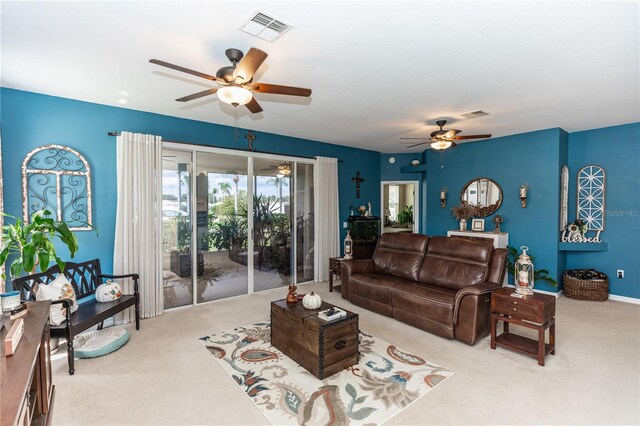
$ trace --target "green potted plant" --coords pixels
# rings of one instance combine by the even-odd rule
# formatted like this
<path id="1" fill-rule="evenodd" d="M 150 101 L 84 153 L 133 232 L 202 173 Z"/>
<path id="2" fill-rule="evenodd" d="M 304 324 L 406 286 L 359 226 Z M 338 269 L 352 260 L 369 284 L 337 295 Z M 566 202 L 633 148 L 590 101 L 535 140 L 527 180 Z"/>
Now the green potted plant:
<path id="1" fill-rule="evenodd" d="M 514 276 L 515 268 L 515 263 L 518 258 L 518 253 L 516 248 L 511 246 L 507 246 L 507 272 Z M 557 286 L 557 282 L 549 275 L 549 271 L 546 269 L 539 269 L 535 268 L 534 271 L 534 282 L 541 281 L 545 281 L 553 286 Z M 529 254 L 529 259 L 533 262 L 535 258 Z"/>
<path id="2" fill-rule="evenodd" d="M 5 216 L 14 219 L 15 223 L 2 226 L 2 243 L 0 247 L 0 265 L 4 264 L 10 255 L 16 255 L 9 269 L 12 277 L 17 277 L 23 272 L 34 274 L 38 265 L 43 272 L 47 270 L 52 260 L 59 266 L 61 271 L 65 269 L 65 262 L 57 256 L 53 240 L 56 236 L 68 249 L 72 259 L 78 250 L 78 242 L 76 237 L 69 229 L 66 223 L 62 221 L 54 221 L 49 210 L 41 210 L 33 214 L 29 224 L 25 224 L 22 220 L 17 217 L 1 213 Z"/>
<path id="3" fill-rule="evenodd" d="M 413 224 L 414 220 L 413 215 L 413 206 L 405 206 L 403 210 L 399 213 L 398 212 L 397 218 L 398 222 L 402 225 L 409 225 Z"/>

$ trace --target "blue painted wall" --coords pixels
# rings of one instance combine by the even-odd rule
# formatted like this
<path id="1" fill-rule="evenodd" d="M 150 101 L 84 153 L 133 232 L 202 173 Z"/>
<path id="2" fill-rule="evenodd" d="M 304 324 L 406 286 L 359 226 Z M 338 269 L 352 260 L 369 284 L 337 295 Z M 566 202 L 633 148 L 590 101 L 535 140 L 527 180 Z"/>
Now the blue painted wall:
<path id="1" fill-rule="evenodd" d="M 608 252 L 567 252 L 567 268 L 595 268 L 609 275 L 611 293 L 627 297 L 640 298 L 640 136 L 640 123 L 624 125 L 569 134 L 569 173 L 570 179 L 569 220 L 573 221 L 576 216 L 576 176 L 579 169 L 587 165 L 594 164 L 604 167 L 606 175 L 606 208 L 605 231 L 601 233 L 601 239 L 608 244 Z M 625 269 L 625 279 L 616 278 L 616 269 Z"/>
<path id="2" fill-rule="evenodd" d="M 95 258 L 101 258 L 105 272 L 111 271 L 115 228 L 116 194 L 116 152 L 115 139 L 107 135 L 108 131 L 121 130 L 160 135 L 165 139 L 232 148 L 239 148 L 233 141 L 233 128 L 225 126 L 50 96 L 4 88 L 0 92 L 0 113 L 2 128 L 2 138 L 5 212 L 21 217 L 21 164 L 26 154 L 36 147 L 47 144 L 62 144 L 80 151 L 91 164 L 93 175 L 93 203 L 94 225 L 98 233 L 91 231 L 78 232 L 80 249 L 75 259 L 80 261 Z M 380 154 L 375 152 L 255 131 L 257 136 L 255 149 L 296 156 L 318 156 L 336 157 L 344 161 L 339 164 L 339 192 L 341 221 L 347 219 L 350 205 L 371 201 L 373 211 L 379 211 L 380 195 Z M 361 200 L 355 199 L 355 188 L 351 180 L 357 169 L 367 181 L 361 185 Z M 240 149 L 246 145 L 243 139 Z"/>
<path id="3" fill-rule="evenodd" d="M 502 230 L 509 233 L 509 243 L 516 248 L 526 244 L 535 258 L 535 268 L 549 269 L 551 277 L 557 278 L 560 261 L 557 248 L 559 235 L 559 178 L 561 166 L 561 139 L 566 137 L 566 133 L 559 128 L 550 129 L 469 143 L 442 154 L 431 151 L 425 151 L 427 163 L 427 205 L 426 230 L 428 235 L 446 235 L 447 230 L 458 229 L 458 221 L 453 217 L 450 208 L 460 202 L 460 193 L 466 182 L 479 177 L 493 178 L 501 187 L 503 192 L 503 204 L 496 214 L 503 216 Z M 526 209 L 522 208 L 519 197 L 519 186 L 526 181 L 530 188 Z M 439 192 L 443 186 L 449 189 L 447 208 L 441 208 L 439 202 Z M 554 292 L 558 289 L 544 282 L 537 282 L 536 288 Z M 485 218 L 485 230 L 492 230 L 494 226 L 492 221 L 493 215 Z"/>

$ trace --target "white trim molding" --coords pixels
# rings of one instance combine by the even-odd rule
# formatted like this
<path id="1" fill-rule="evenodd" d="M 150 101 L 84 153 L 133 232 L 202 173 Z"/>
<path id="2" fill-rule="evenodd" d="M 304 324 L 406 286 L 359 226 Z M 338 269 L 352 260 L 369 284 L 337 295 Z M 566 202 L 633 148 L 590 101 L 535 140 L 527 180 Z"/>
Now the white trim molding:
<path id="1" fill-rule="evenodd" d="M 640 298 L 635 298 L 610 294 L 608 300 L 639 305 L 640 305 Z M 535 290 L 534 288 L 534 292 L 539 293 L 546 294 L 554 296 L 557 298 L 564 295 L 562 291 L 557 292 L 553 292 L 541 290 Z M 507 283 L 507 287 L 515 288 L 515 286 Z"/>
<path id="2" fill-rule="evenodd" d="M 638 305 L 640 305 L 640 300 L 639 298 L 635 298 L 624 296 L 614 295 L 610 294 L 609 296 L 609 300 L 616 301 L 633 304 Z"/>

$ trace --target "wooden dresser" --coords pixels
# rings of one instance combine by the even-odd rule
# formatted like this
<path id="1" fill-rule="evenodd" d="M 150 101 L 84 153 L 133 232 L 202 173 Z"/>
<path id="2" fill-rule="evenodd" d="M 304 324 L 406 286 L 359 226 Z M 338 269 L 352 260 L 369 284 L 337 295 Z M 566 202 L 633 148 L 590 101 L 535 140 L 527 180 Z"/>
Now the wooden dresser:
<path id="1" fill-rule="evenodd" d="M 24 323 L 24 333 L 13 355 L 5 357 L 4 348 L 4 339 L 14 321 L 6 321 L 1 333 L 2 339 L 1 368 L 0 421 L 1 425 L 50 425 L 55 389 L 52 383 L 52 378 L 49 339 L 49 314 L 50 302 L 29 302 L 29 312 L 23 317 Z"/>

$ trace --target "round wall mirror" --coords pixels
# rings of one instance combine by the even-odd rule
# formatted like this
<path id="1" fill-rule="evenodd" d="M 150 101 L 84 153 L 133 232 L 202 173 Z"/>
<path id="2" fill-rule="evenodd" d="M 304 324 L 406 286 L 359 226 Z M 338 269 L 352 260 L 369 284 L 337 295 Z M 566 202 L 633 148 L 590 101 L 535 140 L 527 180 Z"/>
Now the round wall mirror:
<path id="1" fill-rule="evenodd" d="M 477 178 L 468 182 L 463 188 L 461 194 L 461 202 L 466 202 L 476 208 L 476 217 L 486 217 L 496 212 L 501 205 L 503 196 L 501 188 L 494 180 L 487 178 Z"/>

